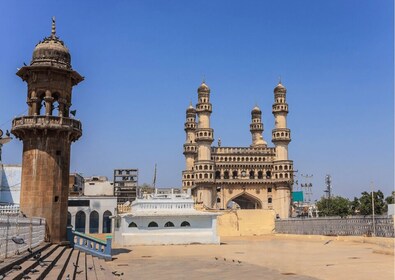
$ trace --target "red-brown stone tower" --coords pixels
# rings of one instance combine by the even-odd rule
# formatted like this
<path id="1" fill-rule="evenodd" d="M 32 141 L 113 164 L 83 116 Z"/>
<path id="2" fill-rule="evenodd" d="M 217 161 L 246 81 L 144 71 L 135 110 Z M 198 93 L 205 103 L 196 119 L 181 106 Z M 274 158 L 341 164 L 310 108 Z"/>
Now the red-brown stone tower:
<path id="1" fill-rule="evenodd" d="M 27 82 L 28 88 L 27 98 L 28 110 L 27 116 L 18 117 L 13 120 L 12 127 L 12 133 L 19 139 L 23 141 L 23 151 L 22 176 L 20 202 L 21 211 L 28 216 L 37 216 L 46 218 L 47 224 L 47 239 L 55 244 L 66 240 L 66 233 L 70 159 L 70 149 L 71 143 L 79 139 L 82 134 L 81 122 L 69 117 L 69 109 L 71 105 L 72 87 L 82 81 L 83 77 L 71 68 L 71 56 L 66 46 L 56 35 L 55 19 L 53 18 L 51 35 L 36 45 L 30 65 L 22 67 L 16 74 Z"/>

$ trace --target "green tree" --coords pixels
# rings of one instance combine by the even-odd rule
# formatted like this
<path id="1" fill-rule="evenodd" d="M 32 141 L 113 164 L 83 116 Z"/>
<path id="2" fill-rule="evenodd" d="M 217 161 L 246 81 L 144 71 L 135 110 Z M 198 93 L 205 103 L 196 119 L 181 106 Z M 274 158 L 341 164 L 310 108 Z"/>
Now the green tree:
<path id="1" fill-rule="evenodd" d="M 360 211 L 360 203 L 358 198 L 356 197 L 355 196 L 352 202 L 350 202 L 351 210 L 351 214 L 353 214 L 354 215 L 359 213 Z"/>
<path id="2" fill-rule="evenodd" d="M 323 197 L 317 202 L 317 206 L 321 216 L 337 216 L 344 217 L 350 214 L 351 214 L 351 205 L 350 201 L 346 198 L 345 198 L 338 196 L 334 196 L 336 197 L 327 198 Z"/>
<path id="3" fill-rule="evenodd" d="M 385 198 L 385 201 L 387 205 L 390 204 L 394 204 L 395 202 L 394 203 L 395 199 L 395 191 L 392 191 L 391 195 Z"/>
<path id="4" fill-rule="evenodd" d="M 361 197 L 359 198 L 360 206 L 360 214 L 365 216 L 368 215 L 372 215 L 372 193 L 370 192 L 366 192 L 366 191 L 361 193 Z M 384 195 L 379 189 L 377 192 L 373 192 L 374 204 L 375 215 L 380 215 L 384 213 L 386 208 L 386 204 L 384 201 Z"/>

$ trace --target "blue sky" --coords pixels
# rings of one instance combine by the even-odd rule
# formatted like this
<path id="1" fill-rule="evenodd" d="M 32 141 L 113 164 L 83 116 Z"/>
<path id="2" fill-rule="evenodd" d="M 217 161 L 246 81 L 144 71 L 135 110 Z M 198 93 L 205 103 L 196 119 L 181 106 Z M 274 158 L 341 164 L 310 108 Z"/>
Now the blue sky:
<path id="1" fill-rule="evenodd" d="M 1 1 L 0 34 L 2 41 L 0 48 L 0 129 L 10 129 L 12 118 L 26 110 L 26 85 L 15 74 L 16 68 L 29 63 L 35 44 L 50 33 L 51 17 L 56 15 L 57 33 L 70 49 L 73 68 L 85 77 L 85 81 L 73 89 L 73 109 L 77 109 L 77 118 L 83 122 L 84 136 L 72 146 L 71 171 L 81 172 L 84 176 L 97 175 L 111 176 L 114 168 L 140 168 L 140 182 L 152 183 L 155 162 L 158 166 L 158 186 L 180 186 L 184 160 L 181 149 L 185 139 L 183 128 L 186 108 L 191 101 L 196 104 L 197 96 L 196 90 L 204 76 L 211 89 L 211 101 L 213 105 L 212 124 L 216 138 L 220 137 L 224 146 L 248 146 L 251 142 L 249 128 L 251 108 L 257 103 L 263 110 L 264 138 L 272 145 L 270 137 L 274 122 L 271 107 L 273 100 L 273 90 L 280 76 L 288 90 L 287 99 L 289 106 L 288 125 L 292 132 L 289 154 L 299 174 L 313 174 L 313 190 L 315 199 L 323 195 L 325 174 L 331 174 L 333 179 L 333 193 L 348 197 L 359 196 L 362 191 L 368 190 L 371 181 L 387 195 L 394 189 L 394 30 L 393 26 L 394 14 L 393 0 L 275 1 L 179 1 Z M 3 148 L 3 163 L 21 163 L 22 142 L 15 140 Z"/>

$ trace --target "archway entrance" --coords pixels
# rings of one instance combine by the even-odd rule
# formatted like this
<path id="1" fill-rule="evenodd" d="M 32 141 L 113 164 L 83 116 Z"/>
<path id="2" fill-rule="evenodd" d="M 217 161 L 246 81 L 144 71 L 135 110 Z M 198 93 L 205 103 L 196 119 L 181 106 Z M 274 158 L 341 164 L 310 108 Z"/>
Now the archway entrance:
<path id="1" fill-rule="evenodd" d="M 111 221 L 110 216 L 112 215 L 110 211 L 109 212 L 108 210 L 104 212 L 103 217 L 103 231 L 101 232 L 106 233 L 111 233 Z"/>
<path id="2" fill-rule="evenodd" d="M 99 215 L 97 211 L 92 211 L 90 214 L 90 219 L 89 232 L 92 233 L 98 233 L 99 231 Z"/>
<path id="3" fill-rule="evenodd" d="M 82 233 L 86 233 L 85 232 L 86 214 L 82 211 L 78 211 L 76 215 L 75 230 Z"/>
<path id="4" fill-rule="evenodd" d="M 227 205 L 228 208 L 232 208 L 249 209 L 262 209 L 262 206 L 259 200 L 250 195 L 244 193 L 232 199 Z M 235 208 L 235 204 L 237 204 L 236 206 Z"/>

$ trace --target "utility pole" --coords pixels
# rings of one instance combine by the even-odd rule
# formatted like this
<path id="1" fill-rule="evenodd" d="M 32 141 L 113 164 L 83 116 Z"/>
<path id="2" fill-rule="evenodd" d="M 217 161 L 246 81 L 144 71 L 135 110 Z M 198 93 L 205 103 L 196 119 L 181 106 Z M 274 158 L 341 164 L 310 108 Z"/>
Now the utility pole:
<path id="1" fill-rule="evenodd" d="M 372 206 L 372 220 L 373 232 L 373 236 L 376 236 L 375 221 L 375 212 L 374 195 L 374 185 L 372 181 L 371 183 L 371 190 Z"/>
<path id="2" fill-rule="evenodd" d="M 313 175 L 304 174 L 300 174 L 302 178 L 303 177 L 305 181 L 304 185 L 303 182 L 301 185 L 302 191 L 304 187 L 305 189 L 304 194 L 306 195 L 305 202 L 307 202 L 309 204 L 311 203 L 312 187 L 312 183 L 310 181 L 313 176 Z"/>
<path id="3" fill-rule="evenodd" d="M 331 179 L 331 175 L 327 174 L 325 177 L 325 181 L 326 189 L 324 192 L 327 194 L 327 198 L 330 199 L 331 197 L 331 191 L 332 187 L 331 184 L 332 180 Z"/>

